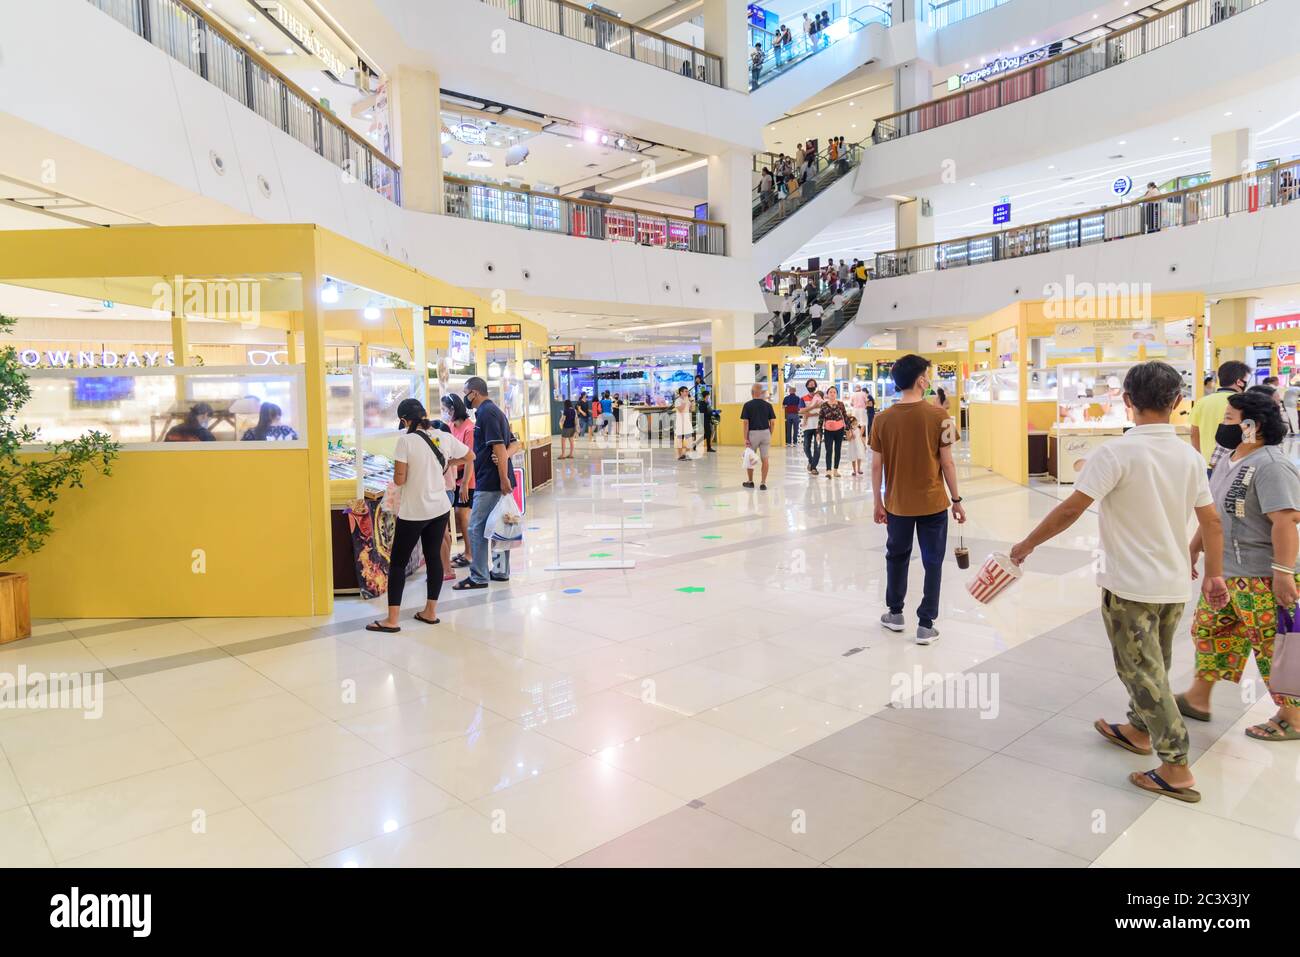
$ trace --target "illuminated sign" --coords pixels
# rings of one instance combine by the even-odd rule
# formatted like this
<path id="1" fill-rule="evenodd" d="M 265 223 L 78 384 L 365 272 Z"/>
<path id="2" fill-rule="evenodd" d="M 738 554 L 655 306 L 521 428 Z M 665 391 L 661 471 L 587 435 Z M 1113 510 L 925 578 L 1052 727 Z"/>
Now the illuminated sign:
<path id="1" fill-rule="evenodd" d="M 28 368 L 110 368 L 173 366 L 174 352 L 148 351 L 139 352 L 132 350 L 121 353 L 107 349 L 98 351 L 57 349 L 43 351 L 28 348 L 17 351 L 17 358 L 22 365 Z"/>
<path id="2" fill-rule="evenodd" d="M 285 2 L 272 2 L 263 4 L 265 10 L 277 23 L 286 32 L 304 49 L 321 61 L 328 71 L 341 79 L 349 72 L 357 68 L 357 61 L 355 56 L 347 52 L 340 53 L 328 44 L 302 19 L 287 8 Z"/>
<path id="3" fill-rule="evenodd" d="M 993 207 L 993 225 L 1000 225 L 1009 223 L 1011 216 L 1011 203 L 1003 203 Z"/>
<path id="4" fill-rule="evenodd" d="M 470 122 L 463 122 L 450 128 L 450 132 L 453 137 L 464 144 L 477 146 L 484 145 L 486 141 L 486 133 L 484 129 Z"/>
<path id="5" fill-rule="evenodd" d="M 553 358 L 576 358 L 576 344 L 565 344 L 561 345 L 553 345 L 549 346 L 547 351 L 549 356 Z"/>
<path id="6" fill-rule="evenodd" d="M 954 89 L 987 79 L 996 75 L 1017 70 L 1053 56 L 1061 52 L 1062 42 L 1058 41 L 1051 44 L 1023 53 L 1006 56 L 1000 56 L 985 64 L 976 70 L 959 74 L 949 80 L 949 88 Z M 954 87 L 953 78 L 958 82 Z"/>
<path id="7" fill-rule="evenodd" d="M 449 334 L 449 358 L 458 365 L 465 365 L 472 361 L 471 333 L 463 329 L 450 329 Z"/>
<path id="8" fill-rule="evenodd" d="M 486 330 L 486 339 L 490 341 L 517 341 L 522 339 L 522 327 L 518 324 L 500 324 L 498 325 L 487 325 Z"/>
<path id="9" fill-rule="evenodd" d="M 1128 196 L 1131 192 L 1133 188 L 1133 181 L 1131 177 L 1127 176 L 1122 176 L 1114 180 L 1111 186 L 1111 190 L 1116 196 L 1123 197 Z"/>
<path id="10" fill-rule="evenodd" d="M 475 327 L 475 309 L 470 307 L 432 306 L 426 306 L 426 323 L 433 326 L 471 328 Z"/>

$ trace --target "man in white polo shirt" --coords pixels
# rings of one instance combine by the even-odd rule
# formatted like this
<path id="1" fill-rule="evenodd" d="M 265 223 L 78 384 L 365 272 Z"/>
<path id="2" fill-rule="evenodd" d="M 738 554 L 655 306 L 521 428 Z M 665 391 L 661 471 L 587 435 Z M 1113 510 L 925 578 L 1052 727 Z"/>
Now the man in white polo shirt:
<path id="1" fill-rule="evenodd" d="M 1089 456 L 1072 495 L 1059 505 L 1010 553 L 1012 561 L 1021 565 L 1034 549 L 1071 526 L 1096 500 L 1100 507 L 1101 558 L 1096 581 L 1102 590 L 1102 615 L 1118 673 L 1130 696 L 1128 723 L 1114 724 L 1098 718 L 1093 727 L 1110 743 L 1136 754 L 1158 753 L 1162 763 L 1157 770 L 1129 775 L 1130 783 L 1143 790 L 1191 803 L 1201 800 L 1188 765 L 1188 734 L 1169 684 L 1173 637 L 1190 595 L 1191 567 L 1189 525 L 1193 512 L 1207 544 L 1202 592 L 1213 608 L 1222 608 L 1229 598 L 1222 567 L 1222 527 L 1208 487 L 1203 460 L 1194 447 L 1176 434 L 1169 419 L 1181 396 L 1181 375 L 1165 362 L 1153 361 L 1133 366 L 1124 379 L 1124 399 L 1136 427 L 1100 446 Z"/>

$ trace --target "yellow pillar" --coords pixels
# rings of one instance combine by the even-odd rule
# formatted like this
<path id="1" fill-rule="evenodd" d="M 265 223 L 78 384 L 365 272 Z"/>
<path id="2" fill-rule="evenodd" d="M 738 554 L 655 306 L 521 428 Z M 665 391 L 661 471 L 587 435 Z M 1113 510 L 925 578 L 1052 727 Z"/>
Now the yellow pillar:
<path id="1" fill-rule="evenodd" d="M 313 245 L 310 267 L 303 270 L 303 307 L 305 419 L 308 450 L 308 479 L 307 500 L 310 528 L 310 562 L 312 589 L 312 610 L 315 615 L 329 615 L 333 608 L 332 547 L 327 445 L 328 437 L 326 406 L 324 311 L 318 303 L 320 279 L 317 263 L 319 249 L 318 240 Z"/>
<path id="2" fill-rule="evenodd" d="M 171 319 L 172 348 L 175 366 L 182 367 L 189 364 L 189 345 L 185 320 L 184 312 L 172 312 Z M 187 399 L 187 391 L 188 379 L 178 377 L 175 381 L 175 389 L 176 399 L 179 404 Z"/>
<path id="3" fill-rule="evenodd" d="M 1242 335 L 1251 331 L 1257 299 L 1249 297 L 1224 299 L 1210 305 L 1210 325 L 1211 335 L 1216 338 L 1228 335 Z M 1245 361 L 1247 350 L 1245 346 L 1216 349 L 1215 367 L 1230 359 Z"/>
<path id="4" fill-rule="evenodd" d="M 439 76 L 435 72 L 407 66 L 399 66 L 392 78 L 393 125 L 402 169 L 402 207 L 423 212 L 440 214 L 444 212 L 440 98 Z"/>
<path id="5" fill-rule="evenodd" d="M 301 356 L 298 342 L 297 333 L 291 329 L 286 331 L 286 364 L 291 365 L 298 365 L 301 361 Z"/>

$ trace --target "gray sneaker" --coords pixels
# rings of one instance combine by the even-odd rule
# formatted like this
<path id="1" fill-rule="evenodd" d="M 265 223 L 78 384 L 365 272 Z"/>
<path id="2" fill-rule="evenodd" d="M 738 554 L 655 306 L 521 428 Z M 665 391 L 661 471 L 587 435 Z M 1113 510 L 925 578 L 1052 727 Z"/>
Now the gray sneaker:
<path id="1" fill-rule="evenodd" d="M 895 632 L 903 632 L 905 629 L 904 616 L 900 614 L 886 613 L 881 616 L 880 621 L 883 627 Z"/>
<path id="2" fill-rule="evenodd" d="M 932 627 L 918 626 L 916 637 L 916 643 L 919 645 L 928 645 L 938 640 L 940 634 L 938 630 Z"/>

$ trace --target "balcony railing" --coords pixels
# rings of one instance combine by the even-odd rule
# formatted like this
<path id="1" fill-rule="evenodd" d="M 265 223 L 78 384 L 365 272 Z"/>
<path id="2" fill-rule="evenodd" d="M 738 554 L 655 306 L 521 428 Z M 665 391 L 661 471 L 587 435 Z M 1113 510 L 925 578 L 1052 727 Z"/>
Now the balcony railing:
<path id="1" fill-rule="evenodd" d="M 768 31 L 757 27 L 750 26 L 750 90 L 752 91 L 865 27 L 872 24 L 891 25 L 891 12 L 887 3 L 861 3 L 851 10 L 849 0 L 839 0 L 833 3 L 815 3 L 806 10 L 813 16 L 825 10 L 832 18 L 826 28 L 811 36 L 805 33 L 800 16 L 804 11 L 793 13 L 787 19 L 791 34 L 791 44 L 776 44 L 776 36 Z M 756 44 L 762 50 L 761 60 L 756 60 L 753 55 Z"/>
<path id="2" fill-rule="evenodd" d="M 510 19 L 535 27 L 714 86 L 723 86 L 723 61 L 721 57 L 663 35 L 563 0 L 481 0 L 490 6 L 503 10 Z"/>
<path id="3" fill-rule="evenodd" d="M 861 144 L 846 144 L 843 154 L 831 160 L 829 146 L 817 153 L 804 182 L 798 183 L 799 169 L 793 169 L 794 186 L 788 180 L 781 184 L 774 168 L 778 158 L 769 153 L 755 157 L 755 171 L 762 176 L 765 168 L 774 173 L 772 189 L 765 191 L 763 179 L 753 190 L 752 206 L 753 240 L 757 241 L 820 194 L 827 187 L 847 175 L 858 166 L 862 156 Z"/>
<path id="4" fill-rule="evenodd" d="M 872 141 L 879 143 L 946 125 L 1038 95 L 1095 74 L 1162 47 L 1259 5 L 1266 0 L 1189 0 L 1163 13 L 1114 32 L 1095 41 L 951 95 L 877 119 Z"/>
<path id="5" fill-rule="evenodd" d="M 242 44 L 234 34 L 206 15 L 199 5 L 188 0 L 89 0 L 90 3 L 247 107 L 354 178 L 394 202 L 400 204 L 400 173 L 398 165 L 367 143 L 262 58 Z"/>
<path id="6" fill-rule="evenodd" d="M 1250 214 L 1267 207 L 1287 205 L 1300 200 L 1300 160 L 1262 170 L 1073 217 L 1052 220 L 956 240 L 878 253 L 875 258 L 876 279 L 963 267 L 1030 256 L 1185 227 L 1231 215 Z"/>
<path id="7" fill-rule="evenodd" d="M 444 177 L 445 213 L 460 218 L 508 225 L 549 233 L 715 255 L 726 255 L 725 224 L 536 192 L 452 177 Z"/>
<path id="8" fill-rule="evenodd" d="M 927 2 L 926 7 L 926 19 L 932 28 L 936 30 L 989 11 L 1011 1 L 1009 0 L 939 0 L 939 2 Z"/>

